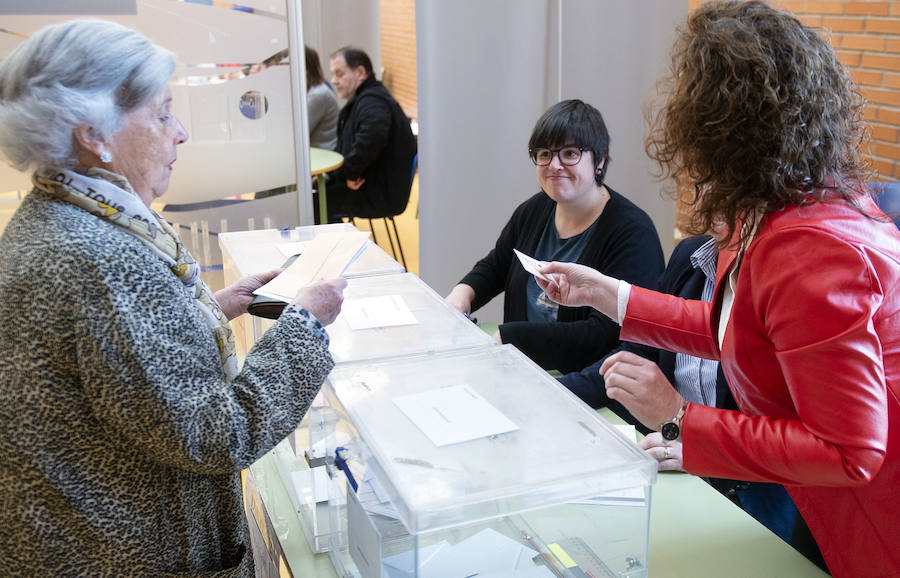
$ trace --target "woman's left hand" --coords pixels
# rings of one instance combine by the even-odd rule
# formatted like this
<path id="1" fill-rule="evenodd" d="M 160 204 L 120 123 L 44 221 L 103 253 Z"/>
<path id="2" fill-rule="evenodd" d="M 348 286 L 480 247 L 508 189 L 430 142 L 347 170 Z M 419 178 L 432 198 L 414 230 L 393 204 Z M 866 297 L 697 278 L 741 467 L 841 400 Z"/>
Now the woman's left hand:
<path id="1" fill-rule="evenodd" d="M 657 432 L 652 432 L 637 444 L 648 454 L 658 461 L 658 471 L 684 471 L 683 464 L 682 443 L 675 441 L 667 441 L 662 438 L 661 434 Z"/>
<path id="2" fill-rule="evenodd" d="M 600 367 L 599 372 L 604 378 L 607 396 L 623 404 L 633 416 L 650 429 L 658 430 L 661 424 L 675 417 L 684 403 L 684 399 L 669 382 L 656 363 L 628 351 L 621 351 L 608 357 Z"/>
<path id="3" fill-rule="evenodd" d="M 285 270 L 280 268 L 273 270 L 253 275 L 245 276 L 233 284 L 217 292 L 215 296 L 226 317 L 231 320 L 246 312 L 247 308 L 254 297 L 253 292 Z"/>

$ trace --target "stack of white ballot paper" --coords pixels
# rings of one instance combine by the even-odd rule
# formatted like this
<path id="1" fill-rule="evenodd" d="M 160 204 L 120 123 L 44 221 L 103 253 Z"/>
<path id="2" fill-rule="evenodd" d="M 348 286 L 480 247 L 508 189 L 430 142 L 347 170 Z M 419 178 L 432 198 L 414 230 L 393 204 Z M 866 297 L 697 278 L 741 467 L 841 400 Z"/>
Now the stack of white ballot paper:
<path id="1" fill-rule="evenodd" d="M 348 267 L 355 262 L 370 244 L 368 232 L 339 232 L 337 233 L 321 233 L 308 243 L 298 258 L 284 271 L 268 283 L 256 290 L 254 294 L 290 302 L 301 288 L 321 279 L 330 279 L 342 276 Z"/>

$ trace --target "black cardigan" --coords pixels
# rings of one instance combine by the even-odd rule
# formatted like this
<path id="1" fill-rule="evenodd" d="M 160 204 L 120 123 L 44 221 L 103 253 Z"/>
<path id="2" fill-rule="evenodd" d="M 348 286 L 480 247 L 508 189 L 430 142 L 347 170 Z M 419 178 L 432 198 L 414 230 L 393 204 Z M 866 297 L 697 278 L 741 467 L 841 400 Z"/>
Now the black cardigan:
<path id="1" fill-rule="evenodd" d="M 556 203 L 541 191 L 517 207 L 490 253 L 478 262 L 461 281 L 474 289 L 475 295 L 472 305 L 473 312 L 504 291 L 504 323 L 499 327 L 503 343 L 511 343 L 542 367 L 566 372 L 579 370 L 602 358 L 619 343 L 619 326 L 591 307 L 560 307 L 556 323 L 528 322 L 526 311 L 526 283 L 530 276 L 514 256 L 512 248 L 532 256 Z M 578 262 L 611 276 L 653 290 L 664 267 L 664 258 L 656 230 L 649 216 L 630 201 L 607 186 L 610 197 Z"/>

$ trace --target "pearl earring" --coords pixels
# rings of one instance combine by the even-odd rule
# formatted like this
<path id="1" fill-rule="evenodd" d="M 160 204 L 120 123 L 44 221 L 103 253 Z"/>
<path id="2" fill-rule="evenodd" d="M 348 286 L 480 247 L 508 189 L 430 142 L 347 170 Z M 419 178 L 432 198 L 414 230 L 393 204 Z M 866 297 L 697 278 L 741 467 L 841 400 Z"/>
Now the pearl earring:
<path id="1" fill-rule="evenodd" d="M 111 161 L 112 157 L 110 153 L 105 150 L 100 153 L 100 158 L 101 162 L 105 163 L 109 163 Z"/>

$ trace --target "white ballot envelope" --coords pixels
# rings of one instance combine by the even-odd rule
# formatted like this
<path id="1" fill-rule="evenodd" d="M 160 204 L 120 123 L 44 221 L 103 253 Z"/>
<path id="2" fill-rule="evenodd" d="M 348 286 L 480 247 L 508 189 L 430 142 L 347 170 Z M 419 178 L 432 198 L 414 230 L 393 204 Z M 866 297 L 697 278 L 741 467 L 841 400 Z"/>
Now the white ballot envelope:
<path id="1" fill-rule="evenodd" d="M 341 313 L 351 330 L 356 330 L 419 324 L 417 320 L 401 295 L 385 295 L 381 296 L 344 300 Z"/>
<path id="2" fill-rule="evenodd" d="M 540 267 L 546 263 L 537 260 L 513 248 L 515 254 L 518 258 L 525 270 L 543 280 L 550 282 L 555 282 L 555 280 L 540 272 Z"/>
<path id="3" fill-rule="evenodd" d="M 370 243 L 367 232 L 341 232 L 337 233 L 322 233 L 307 245 L 298 259 L 280 274 L 261 287 L 254 291 L 254 294 L 284 301 L 289 303 L 300 289 L 320 279 L 329 279 L 342 276 L 345 270 L 356 261 Z"/>
<path id="4" fill-rule="evenodd" d="M 511 421 L 467 384 L 461 384 L 393 398 L 394 404 L 438 447 L 519 430 L 519 426 Z"/>

